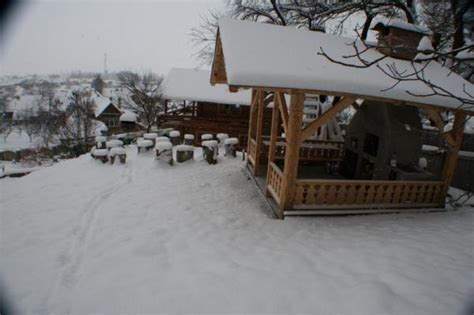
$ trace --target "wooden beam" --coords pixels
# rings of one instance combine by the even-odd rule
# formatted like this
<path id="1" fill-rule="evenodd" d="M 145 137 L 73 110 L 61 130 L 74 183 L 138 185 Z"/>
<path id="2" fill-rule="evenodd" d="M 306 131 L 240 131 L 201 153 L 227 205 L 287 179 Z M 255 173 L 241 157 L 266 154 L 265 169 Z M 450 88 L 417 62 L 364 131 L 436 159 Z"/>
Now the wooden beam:
<path id="1" fill-rule="evenodd" d="M 288 109 L 285 97 L 284 98 L 284 93 L 275 91 L 274 94 L 276 97 L 281 114 L 281 116 L 285 133 L 286 135 L 288 128 L 288 122 L 289 118 Z"/>
<path id="2" fill-rule="evenodd" d="M 264 100 L 265 102 L 265 92 L 261 90 L 260 90 L 258 94 L 257 100 L 258 108 L 257 114 L 256 141 L 256 150 L 255 165 L 254 172 L 255 176 L 259 176 L 260 174 L 260 160 L 263 138 L 262 140 L 263 124 L 263 115 L 265 107 Z"/>
<path id="3" fill-rule="evenodd" d="M 336 114 L 355 102 L 355 98 L 348 97 L 344 97 L 344 98 L 340 100 L 328 110 L 320 116 L 304 129 L 302 133 L 302 141 L 304 141 L 313 135 L 317 130 L 317 129 L 326 124 L 333 118 L 337 115 Z"/>
<path id="4" fill-rule="evenodd" d="M 448 146 L 446 153 L 444 164 L 442 172 L 442 179 L 444 183 L 445 187 L 445 195 L 451 183 L 457 163 L 459 150 L 462 144 L 464 131 L 464 126 L 466 118 L 466 114 L 462 112 L 456 112 L 452 130 L 451 132 L 454 142 L 452 146 Z"/>
<path id="5" fill-rule="evenodd" d="M 446 142 L 448 146 L 454 146 L 455 142 L 453 136 L 449 133 L 445 133 L 444 130 L 445 126 L 445 122 L 442 117 L 440 112 L 432 109 L 425 109 L 425 110 L 429 117 L 435 124 L 438 130 L 439 134 L 443 137 Z"/>
<path id="6" fill-rule="evenodd" d="M 252 89 L 251 96 L 251 102 L 250 106 L 248 134 L 247 143 L 247 153 L 251 152 L 250 151 L 251 140 L 253 135 L 253 130 L 254 122 L 255 118 L 254 109 L 256 106 L 256 101 L 258 92 L 254 89 Z"/>
<path id="7" fill-rule="evenodd" d="M 268 167 L 266 183 L 265 187 L 267 187 L 266 192 L 267 196 L 269 196 L 268 185 L 270 172 L 271 164 L 275 159 L 276 144 L 278 135 L 279 124 L 280 120 L 280 111 L 277 104 L 276 98 L 273 106 L 271 126 L 270 141 L 268 156 Z"/>
<path id="8" fill-rule="evenodd" d="M 291 105 L 289 109 L 289 115 L 288 128 L 286 136 L 286 143 L 287 143 L 285 155 L 283 176 L 282 199 L 280 205 L 280 215 L 283 216 L 284 209 L 291 209 L 293 206 L 295 194 L 295 189 L 298 171 L 299 158 L 299 154 L 301 142 L 301 127 L 303 115 L 304 98 L 305 98 L 304 94 L 300 93 L 291 94 Z"/>

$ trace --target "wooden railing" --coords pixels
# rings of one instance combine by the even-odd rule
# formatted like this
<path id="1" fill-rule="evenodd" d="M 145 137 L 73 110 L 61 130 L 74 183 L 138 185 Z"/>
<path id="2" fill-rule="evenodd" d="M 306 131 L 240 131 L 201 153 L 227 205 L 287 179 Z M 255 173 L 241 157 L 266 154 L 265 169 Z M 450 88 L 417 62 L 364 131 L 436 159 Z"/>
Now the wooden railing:
<path id="1" fill-rule="evenodd" d="M 255 139 L 251 138 L 247 140 L 249 141 L 249 146 L 248 159 L 254 168 L 257 160 L 257 154 L 256 149 L 257 144 Z"/>
<path id="2" fill-rule="evenodd" d="M 316 141 L 315 140 L 302 143 L 300 147 L 300 154 L 299 161 L 338 161 L 342 160 L 343 156 L 343 142 L 327 141 Z M 279 141 L 276 143 L 275 156 L 275 160 L 280 160 L 284 159 L 285 155 L 286 147 L 286 142 Z M 264 147 L 262 152 L 267 155 L 269 151 L 270 142 L 264 139 L 263 143 Z"/>
<path id="3" fill-rule="evenodd" d="M 280 205 L 282 195 L 283 175 L 282 171 L 279 168 L 275 163 L 271 162 L 269 165 L 267 177 L 267 189 L 268 191 L 271 195 L 278 205 Z"/>
<path id="4" fill-rule="evenodd" d="M 346 180 L 297 180 L 295 194 L 294 205 L 293 209 L 336 209 L 385 208 L 404 208 L 439 207 L 444 204 L 444 186 L 443 182 L 405 181 L 368 181 Z"/>

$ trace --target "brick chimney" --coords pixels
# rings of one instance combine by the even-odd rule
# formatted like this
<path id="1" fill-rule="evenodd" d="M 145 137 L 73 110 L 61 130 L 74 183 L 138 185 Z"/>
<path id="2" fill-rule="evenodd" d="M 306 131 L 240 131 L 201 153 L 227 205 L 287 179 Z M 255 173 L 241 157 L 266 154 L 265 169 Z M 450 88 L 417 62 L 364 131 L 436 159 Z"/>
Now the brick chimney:
<path id="1" fill-rule="evenodd" d="M 400 20 L 386 19 L 382 20 L 377 20 L 373 25 L 372 30 L 378 32 L 377 37 L 378 41 L 379 51 L 386 55 L 400 59 L 412 60 L 417 54 L 417 48 L 420 41 L 424 36 L 432 36 L 431 32 L 427 29 L 421 26 L 407 23 Z"/>

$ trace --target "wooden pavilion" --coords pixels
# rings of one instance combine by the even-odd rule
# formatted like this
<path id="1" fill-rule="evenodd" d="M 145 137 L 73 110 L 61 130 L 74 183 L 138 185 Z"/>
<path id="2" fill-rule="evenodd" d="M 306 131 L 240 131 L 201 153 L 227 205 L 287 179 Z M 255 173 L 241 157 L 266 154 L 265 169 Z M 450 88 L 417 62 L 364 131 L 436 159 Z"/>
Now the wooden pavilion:
<path id="1" fill-rule="evenodd" d="M 274 204 L 279 218 L 288 215 L 390 212 L 409 211 L 415 209 L 440 209 L 445 207 L 445 199 L 456 165 L 458 153 L 463 137 L 465 118 L 474 113 L 473 108 L 466 108 L 455 98 L 436 94 L 425 84 L 419 81 L 401 82 L 397 84 L 376 66 L 362 67 L 358 57 L 346 57 L 354 54 L 353 39 L 279 26 L 226 19 L 222 19 L 219 23 L 211 76 L 211 84 L 227 84 L 230 90 L 251 89 L 251 105 L 248 135 L 248 167 Z M 308 178 L 298 170 L 309 161 L 341 161 L 344 152 L 333 145 L 316 140 L 310 140 L 316 131 L 348 106 L 358 107 L 356 100 L 378 101 L 399 106 L 414 106 L 426 112 L 437 127 L 446 143 L 446 154 L 444 166 L 441 176 L 435 180 L 354 180 L 342 178 L 328 179 L 324 176 Z M 434 84 L 456 96 L 474 95 L 473 85 L 437 63 L 417 63 L 388 57 L 377 63 L 379 67 L 395 66 L 400 72 L 423 68 L 424 75 Z M 304 98 L 314 94 L 333 96 L 333 106 L 308 125 L 303 128 Z M 266 140 L 262 135 L 262 124 L 263 112 L 269 103 L 264 101 L 272 96 L 273 111 L 270 137 Z M 443 118 L 446 111 L 454 114 L 453 128 L 444 133 L 446 123 Z M 334 59 L 352 63 L 361 67 L 349 67 L 335 63 L 317 52 L 325 52 Z M 375 60 L 383 56 L 373 48 L 363 54 L 367 60 Z M 281 127 L 286 135 L 285 139 L 278 139 Z"/>

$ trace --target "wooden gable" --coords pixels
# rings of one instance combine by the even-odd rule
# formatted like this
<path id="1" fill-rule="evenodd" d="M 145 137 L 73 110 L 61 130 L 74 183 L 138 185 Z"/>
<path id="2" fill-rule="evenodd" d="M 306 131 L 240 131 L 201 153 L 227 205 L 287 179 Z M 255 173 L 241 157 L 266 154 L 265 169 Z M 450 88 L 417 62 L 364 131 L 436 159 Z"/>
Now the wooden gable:
<path id="1" fill-rule="evenodd" d="M 227 78 L 225 68 L 224 56 L 223 52 L 222 43 L 219 30 L 218 30 L 216 39 L 216 43 L 215 47 L 210 80 L 211 85 L 220 84 L 227 84 Z"/>

